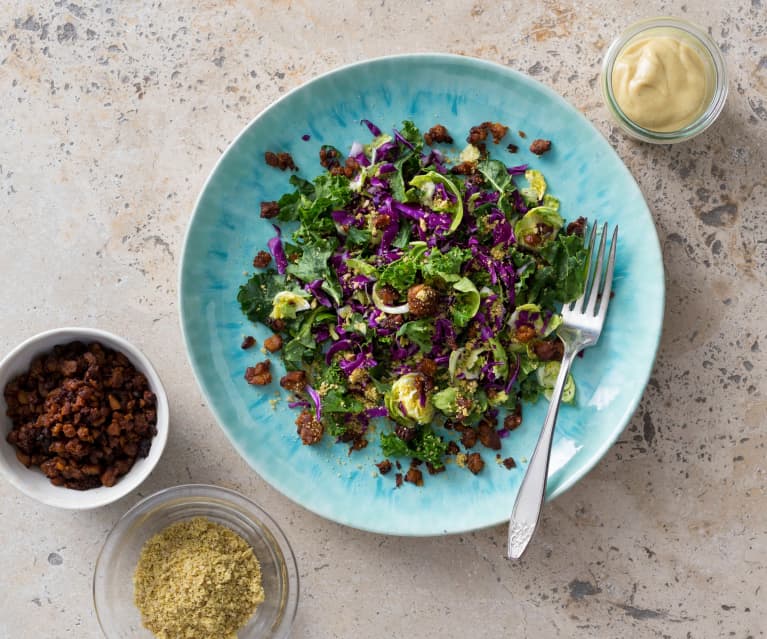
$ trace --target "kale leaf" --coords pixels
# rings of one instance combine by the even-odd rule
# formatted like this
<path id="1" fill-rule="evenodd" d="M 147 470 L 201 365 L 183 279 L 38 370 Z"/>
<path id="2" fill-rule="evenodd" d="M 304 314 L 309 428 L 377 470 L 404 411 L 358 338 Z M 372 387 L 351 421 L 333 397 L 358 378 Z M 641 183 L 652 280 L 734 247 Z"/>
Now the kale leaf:
<path id="1" fill-rule="evenodd" d="M 415 152 L 420 153 L 423 147 L 423 141 L 419 129 L 412 121 L 404 120 L 399 131 L 403 138 L 404 138 L 414 146 Z"/>
<path id="2" fill-rule="evenodd" d="M 413 320 L 405 323 L 397 330 L 396 337 L 405 337 L 418 346 L 420 350 L 427 353 L 431 351 L 434 327 L 434 323 L 432 319 Z"/>
<path id="3" fill-rule="evenodd" d="M 580 236 L 559 234 L 555 241 L 541 249 L 541 255 L 554 268 L 555 288 L 555 298 L 565 303 L 576 300 L 583 292 L 587 275 L 588 252 Z"/>
<path id="4" fill-rule="evenodd" d="M 264 272 L 254 274 L 244 285 L 240 286 L 237 298 L 242 311 L 251 321 L 265 323 L 273 307 L 273 300 L 276 294 L 287 289 L 285 277 L 271 269 Z"/>
<path id="5" fill-rule="evenodd" d="M 444 285 L 459 281 L 462 265 L 471 258 L 471 251 L 468 249 L 462 249 L 458 247 L 454 247 L 445 253 L 441 253 L 438 249 L 434 249 L 422 265 L 422 270 L 425 281 L 430 284 L 436 282 Z"/>
<path id="6" fill-rule="evenodd" d="M 447 444 L 430 427 L 423 427 L 416 436 L 413 441 L 408 444 L 401 439 L 394 433 L 381 433 L 381 446 L 383 454 L 387 457 L 409 457 L 416 458 L 431 464 L 436 468 L 443 467 L 443 458 L 447 449 Z"/>
<path id="7" fill-rule="evenodd" d="M 328 260 L 331 256 L 335 248 L 335 242 L 323 239 L 303 246 L 303 252 L 299 260 L 295 264 L 291 264 L 286 268 L 288 273 L 307 283 L 319 279 L 324 279 L 329 273 Z"/>

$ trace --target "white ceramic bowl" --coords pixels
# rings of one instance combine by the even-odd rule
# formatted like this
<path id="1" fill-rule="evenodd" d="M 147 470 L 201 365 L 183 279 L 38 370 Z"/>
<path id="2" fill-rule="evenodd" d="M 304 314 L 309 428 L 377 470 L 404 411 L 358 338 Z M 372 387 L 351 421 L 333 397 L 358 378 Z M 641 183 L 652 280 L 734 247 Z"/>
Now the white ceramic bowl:
<path id="1" fill-rule="evenodd" d="M 67 327 L 43 332 L 28 339 L 11 351 L 0 363 L 0 475 L 23 493 L 47 505 L 66 509 L 79 510 L 91 509 L 111 503 L 130 493 L 139 486 L 150 473 L 159 460 L 166 444 L 168 434 L 169 416 L 167 397 L 159 377 L 146 356 L 134 346 L 122 338 L 108 332 L 96 329 Z M 11 421 L 6 414 L 7 406 L 3 392 L 6 385 L 12 378 L 27 371 L 33 359 L 37 356 L 51 351 L 55 345 L 64 344 L 79 340 L 85 343 L 98 342 L 107 347 L 123 353 L 138 371 L 142 372 L 147 378 L 150 388 L 157 398 L 157 434 L 153 439 L 147 458 L 138 458 L 129 472 L 118 479 L 113 487 L 100 487 L 82 491 L 56 486 L 36 467 L 26 468 L 16 457 L 16 448 L 7 442 L 6 438 L 12 427 Z"/>

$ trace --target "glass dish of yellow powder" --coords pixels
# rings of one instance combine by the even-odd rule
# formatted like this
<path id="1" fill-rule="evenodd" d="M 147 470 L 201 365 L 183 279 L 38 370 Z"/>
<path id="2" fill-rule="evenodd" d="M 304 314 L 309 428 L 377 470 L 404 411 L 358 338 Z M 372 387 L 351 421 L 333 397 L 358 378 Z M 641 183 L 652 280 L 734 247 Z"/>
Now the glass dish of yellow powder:
<path id="1" fill-rule="evenodd" d="M 172 524 L 150 538 L 142 549 L 133 579 L 135 604 L 141 613 L 143 625 L 159 639 L 234 639 L 238 629 L 244 625 L 264 600 L 260 564 L 252 549 L 244 539 L 228 528 L 202 516 Z"/>
<path id="2" fill-rule="evenodd" d="M 253 500 L 233 490 L 214 485 L 186 484 L 163 489 L 142 499 L 120 518 L 106 537 L 94 566 L 93 600 L 96 617 L 106 639 L 197 639 L 232 639 L 289 639 L 299 600 L 299 578 L 296 560 L 287 538 L 277 522 Z"/>

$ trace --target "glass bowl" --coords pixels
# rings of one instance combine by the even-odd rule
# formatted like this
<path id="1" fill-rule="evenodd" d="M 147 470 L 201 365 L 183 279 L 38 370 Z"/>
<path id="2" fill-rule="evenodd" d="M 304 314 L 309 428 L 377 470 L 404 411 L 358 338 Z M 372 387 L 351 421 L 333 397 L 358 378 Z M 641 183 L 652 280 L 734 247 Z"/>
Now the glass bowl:
<path id="1" fill-rule="evenodd" d="M 152 639 L 154 635 L 142 626 L 140 613 L 134 604 L 133 575 L 143 546 L 150 537 L 176 522 L 202 516 L 233 530 L 249 543 L 260 563 L 265 600 L 260 604 L 251 618 L 237 633 L 238 639 L 281 639 L 288 636 L 295 616 L 299 593 L 299 586 L 296 560 L 286 537 L 274 520 L 255 503 L 234 491 L 211 485 L 190 484 L 177 486 L 160 491 L 144 499 L 128 511 L 117 523 L 107 537 L 96 562 L 93 584 L 94 607 L 99 622 L 106 639 Z"/>
<path id="2" fill-rule="evenodd" d="M 659 17 L 639 21 L 628 27 L 609 47 L 603 61 L 600 80 L 603 97 L 612 116 L 625 132 L 637 139 L 656 144 L 671 144 L 689 140 L 706 130 L 717 118 L 723 109 L 726 101 L 728 90 L 726 65 L 720 50 L 708 34 L 693 24 L 681 19 L 670 17 Z M 676 131 L 664 132 L 655 131 L 642 127 L 628 117 L 621 109 L 614 95 L 612 82 L 613 68 L 617 59 L 626 46 L 640 38 L 651 34 L 670 35 L 686 41 L 698 51 L 708 68 L 713 86 L 712 97 L 706 109 L 694 120 L 684 127 Z"/>

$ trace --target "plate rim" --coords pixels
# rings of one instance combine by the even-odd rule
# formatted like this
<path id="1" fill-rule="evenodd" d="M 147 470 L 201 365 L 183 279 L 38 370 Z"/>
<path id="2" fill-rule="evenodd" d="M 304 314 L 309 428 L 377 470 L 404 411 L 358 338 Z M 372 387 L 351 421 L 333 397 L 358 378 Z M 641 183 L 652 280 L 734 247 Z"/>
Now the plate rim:
<path id="1" fill-rule="evenodd" d="M 430 537 L 458 534 L 487 529 L 503 524 L 506 520 L 458 527 L 440 532 L 405 531 L 393 532 L 382 527 L 366 526 L 351 522 L 348 517 L 331 516 L 307 503 L 295 499 L 265 477 L 256 469 L 228 429 L 224 427 L 224 422 L 203 381 L 203 377 L 191 353 L 189 336 L 185 326 L 183 311 L 183 278 L 192 227 L 199 212 L 202 199 L 219 168 L 232 150 L 258 120 L 295 94 L 315 83 L 338 74 L 345 73 L 356 68 L 378 63 L 402 60 L 422 60 L 438 62 L 455 62 L 486 67 L 500 73 L 509 74 L 525 84 L 533 85 L 550 99 L 569 111 L 604 142 L 626 178 L 633 182 L 640 194 L 652 226 L 653 246 L 660 258 L 660 272 L 658 296 L 658 309 L 660 316 L 652 318 L 658 327 L 651 359 L 645 375 L 640 379 L 641 391 L 627 405 L 620 418 L 624 426 L 604 439 L 599 447 L 582 462 L 578 470 L 559 483 L 555 489 L 546 493 L 545 502 L 552 501 L 566 492 L 592 471 L 625 430 L 644 396 L 650 378 L 655 367 L 662 337 L 666 303 L 666 271 L 657 226 L 642 189 L 621 157 L 603 133 L 575 106 L 549 86 L 521 71 L 491 60 L 457 54 L 434 52 L 414 52 L 373 57 L 339 66 L 312 77 L 291 89 L 262 109 L 246 123 L 218 157 L 200 188 L 185 230 L 178 269 L 177 290 L 178 317 L 187 358 L 191 366 L 196 383 L 217 423 L 237 453 L 257 475 L 273 489 L 293 503 L 326 520 L 370 533 L 407 537 Z M 509 514 L 513 505 L 509 503 Z"/>

